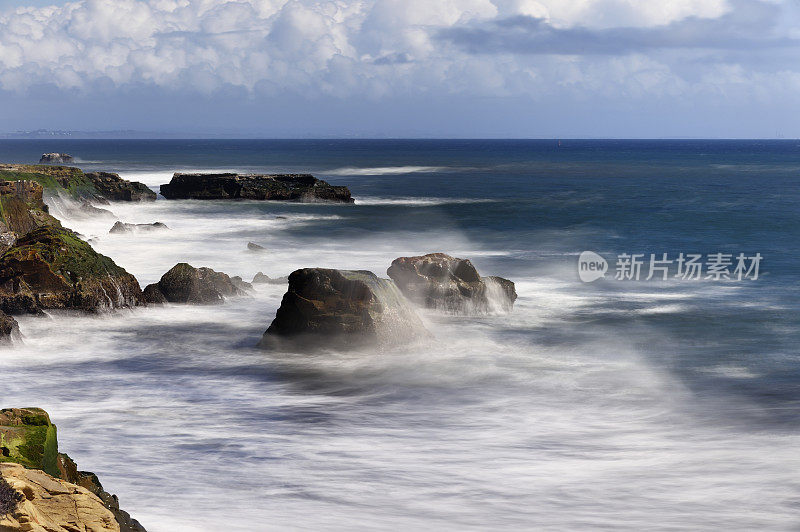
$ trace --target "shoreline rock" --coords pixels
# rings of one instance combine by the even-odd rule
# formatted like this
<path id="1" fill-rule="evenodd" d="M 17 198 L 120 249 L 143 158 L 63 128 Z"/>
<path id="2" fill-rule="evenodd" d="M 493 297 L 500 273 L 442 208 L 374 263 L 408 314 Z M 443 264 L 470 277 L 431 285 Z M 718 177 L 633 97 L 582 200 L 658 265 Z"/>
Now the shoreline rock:
<path id="1" fill-rule="evenodd" d="M 129 202 L 152 201 L 156 200 L 157 194 L 143 183 L 126 180 L 121 178 L 119 174 L 107 172 L 92 172 L 85 174 L 86 178 L 90 180 L 98 195 L 110 201 L 125 201 Z"/>
<path id="2" fill-rule="evenodd" d="M 344 186 L 333 186 L 308 174 L 241 174 L 229 173 L 201 174 L 175 173 L 170 183 L 161 185 L 160 193 L 167 199 L 200 199 L 211 200 L 232 199 L 271 200 L 301 202 L 322 202 L 355 203 L 348 188 Z"/>
<path id="3" fill-rule="evenodd" d="M 41 227 L 21 237 L 0 258 L 0 309 L 9 314 L 38 313 L 45 309 L 72 309 L 93 312 L 103 309 L 134 307 L 144 302 L 138 281 L 110 258 L 100 254 L 69 230 L 59 227 Z"/>
<path id="4" fill-rule="evenodd" d="M 494 312 L 510 312 L 517 297 L 514 283 L 501 277 L 481 277 L 469 259 L 455 258 L 443 253 L 434 253 L 421 256 L 403 257 L 394 260 L 386 272 L 408 299 L 423 307 L 442 310 L 458 314 L 484 314 Z"/>
<path id="5" fill-rule="evenodd" d="M 349 348 L 370 347 L 386 347 L 400 345 L 431 336 L 420 319 L 393 283 L 386 279 L 381 279 L 371 272 L 313 268 L 299 269 L 289 275 L 289 286 L 274 319 L 259 343 L 259 347 L 271 349 L 303 349 L 328 346 Z"/>
<path id="6" fill-rule="evenodd" d="M 50 420 L 48 413 L 38 408 L 5 408 L 0 411 L 0 477 L 11 490 L 21 496 L 8 495 L 15 500 L 9 502 L 10 512 L 0 516 L 0 530 L 102 530 L 132 532 L 145 532 L 144 528 L 126 512 L 120 509 L 117 497 L 105 491 L 96 476 L 92 472 L 79 471 L 76 464 L 67 454 L 58 451 L 57 428 Z"/>

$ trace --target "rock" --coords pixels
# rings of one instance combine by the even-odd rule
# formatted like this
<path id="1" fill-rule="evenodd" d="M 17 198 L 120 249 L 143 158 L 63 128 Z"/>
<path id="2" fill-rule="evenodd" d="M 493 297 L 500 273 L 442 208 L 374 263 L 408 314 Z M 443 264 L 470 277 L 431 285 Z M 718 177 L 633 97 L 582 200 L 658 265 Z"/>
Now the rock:
<path id="1" fill-rule="evenodd" d="M 43 187 L 35 181 L 21 180 L 17 181 L 0 181 L 0 253 L 4 252 L 12 246 L 18 238 L 40 227 L 49 226 L 55 226 L 60 227 L 60 222 L 48 213 L 48 209 L 43 200 Z"/>
<path id="2" fill-rule="evenodd" d="M 39 163 L 42 164 L 57 164 L 70 163 L 74 162 L 74 158 L 70 155 L 65 153 L 60 153 L 55 152 L 51 153 L 44 153 L 41 157 Z"/>
<path id="3" fill-rule="evenodd" d="M 275 200 L 303 202 L 330 202 L 353 203 L 350 190 L 343 186 L 333 186 L 308 174 L 273 174 L 265 175 L 225 173 L 211 174 L 195 174 L 175 173 L 170 183 L 161 186 L 161 194 L 168 199 L 230 199 Z"/>
<path id="4" fill-rule="evenodd" d="M 12 317 L 0 310 L 0 343 L 7 343 L 19 336 L 19 329 L 17 321 Z"/>
<path id="5" fill-rule="evenodd" d="M 231 282 L 239 289 L 245 292 L 249 291 L 253 291 L 253 287 L 252 284 L 245 281 L 239 276 L 230 277 Z"/>
<path id="6" fill-rule="evenodd" d="M 510 312 L 517 297 L 513 282 L 499 277 L 481 277 L 468 259 L 455 258 L 442 253 L 433 253 L 428 255 L 412 257 L 402 257 L 394 260 L 387 272 L 407 298 L 422 306 L 460 314 L 482 314 L 490 312 Z"/>
<path id="7" fill-rule="evenodd" d="M 156 200 L 157 194 L 144 184 L 139 182 L 134 182 L 122 179 L 118 174 L 106 172 L 92 172 L 84 175 L 90 180 L 98 195 L 108 200 L 115 201 L 152 201 Z"/>
<path id="8" fill-rule="evenodd" d="M 114 213 L 107 209 L 100 208 L 95 206 L 91 203 L 85 200 L 77 210 L 78 217 L 100 217 L 113 218 L 115 217 Z M 69 214 L 74 215 L 74 212 L 70 212 Z"/>
<path id="9" fill-rule="evenodd" d="M 138 224 L 124 223 L 120 221 L 117 221 L 108 233 L 113 234 L 143 232 L 149 232 L 159 230 L 165 230 L 169 229 L 166 225 L 160 222 L 156 222 L 149 224 Z"/>
<path id="10" fill-rule="evenodd" d="M 144 528 L 126 512 L 120 509 L 116 496 L 105 492 L 96 475 L 90 472 L 80 471 L 74 461 L 66 454 L 58 452 L 57 431 L 46 411 L 38 408 L 7 408 L 0 410 L 0 476 L 10 488 L 24 496 L 17 499 L 12 511 L 5 515 L 0 510 L 0 530 L 40 530 L 44 531 L 101 530 L 120 530 L 126 532 L 144 532 Z M 35 524 L 41 528 L 26 528 L 25 523 Z M 0 495 L 4 489 L 0 483 Z"/>
<path id="11" fill-rule="evenodd" d="M 348 347 L 381 347 L 404 344 L 429 335 L 416 313 L 391 281 L 379 278 L 371 272 L 313 268 L 296 270 L 289 277 L 289 287 L 272 323 L 265 333 L 260 343 L 260 347 L 271 348 L 297 347 L 302 348 L 327 346 Z"/>
<path id="12" fill-rule="evenodd" d="M 248 250 L 258 252 L 267 251 L 264 247 L 253 242 L 248 242 L 247 246 Z"/>
<path id="13" fill-rule="evenodd" d="M 222 303 L 226 297 L 246 295 L 245 290 L 227 275 L 208 268 L 195 268 L 185 263 L 179 263 L 161 277 L 160 281 L 145 288 L 146 301 L 150 303 L 161 303 L 165 302 L 176 303 L 211 304 Z"/>
<path id="14" fill-rule="evenodd" d="M 254 277 L 251 284 L 269 283 L 271 282 L 271 278 L 262 272 L 257 272 Z"/>
<path id="15" fill-rule="evenodd" d="M 44 309 L 71 309 L 89 311 L 114 308 L 132 307 L 143 303 L 142 293 L 136 278 L 117 265 L 109 258 L 94 251 L 89 244 L 81 240 L 70 231 L 59 227 L 42 227 L 31 232 L 17 240 L 15 244 L 0 257 L 0 309 L 9 314 L 24 312 L 40 312 Z"/>
<path id="16" fill-rule="evenodd" d="M 262 272 L 258 272 L 254 277 L 252 284 L 286 284 L 288 281 L 288 277 L 284 276 L 277 278 L 271 278 Z"/>

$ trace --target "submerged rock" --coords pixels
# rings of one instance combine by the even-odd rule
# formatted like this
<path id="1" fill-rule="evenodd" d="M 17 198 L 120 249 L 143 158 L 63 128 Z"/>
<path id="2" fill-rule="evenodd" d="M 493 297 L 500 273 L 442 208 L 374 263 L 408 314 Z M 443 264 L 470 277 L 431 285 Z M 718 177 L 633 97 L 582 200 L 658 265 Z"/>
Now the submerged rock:
<path id="1" fill-rule="evenodd" d="M 157 194 L 143 183 L 130 181 L 123 179 L 116 173 L 104 172 L 92 172 L 85 175 L 91 182 L 94 187 L 97 194 L 102 197 L 112 201 L 156 201 Z"/>
<path id="2" fill-rule="evenodd" d="M 59 227 L 43 227 L 26 234 L 0 257 L 0 309 L 9 314 L 28 312 L 37 313 L 44 309 L 68 309 L 95 311 L 106 308 L 132 307 L 143 303 L 142 293 L 136 278 L 117 265 L 109 258 L 94 251 L 89 244 L 83 241 L 70 231 Z"/>
<path id="3" fill-rule="evenodd" d="M 70 155 L 65 153 L 51 152 L 53 153 L 43 153 L 39 161 L 40 164 L 57 164 L 70 163 L 74 162 L 74 158 Z"/>
<path id="4" fill-rule="evenodd" d="M 422 256 L 402 257 L 394 260 L 387 272 L 407 298 L 421 306 L 462 314 L 478 314 L 501 311 L 510 312 L 517 297 L 514 282 L 498 277 L 481 277 L 468 259 L 455 258 L 442 253 L 434 253 Z"/>
<path id="5" fill-rule="evenodd" d="M 262 272 L 258 272 L 254 277 L 252 284 L 286 284 L 288 281 L 288 277 L 284 276 L 276 278 L 271 278 Z"/>
<path id="6" fill-rule="evenodd" d="M 156 222 L 149 224 L 139 224 L 125 223 L 118 220 L 109 231 L 109 234 L 134 233 L 137 232 L 148 232 L 160 230 L 165 230 L 169 229 L 166 225 L 160 222 Z"/>
<path id="7" fill-rule="evenodd" d="M 56 426 L 51 423 L 49 415 L 44 410 L 37 408 L 8 408 L 0 410 L 0 476 L 11 490 L 23 496 L 15 498 L 7 515 L 0 515 L 0 530 L 45 530 L 50 531 L 73 530 L 107 530 L 131 532 L 144 532 L 144 528 L 125 511 L 120 510 L 117 498 L 104 490 L 96 475 L 90 472 L 80 471 L 75 463 L 68 455 L 59 452 Z M 38 528 L 30 528 L 35 524 Z"/>
<path id="8" fill-rule="evenodd" d="M 175 303 L 214 304 L 223 302 L 228 297 L 247 295 L 241 281 L 237 283 L 224 273 L 218 272 L 206 267 L 196 268 L 186 263 L 179 263 L 162 276 L 159 282 L 147 286 L 144 291 L 145 300 L 149 303 L 162 303 L 166 302 Z"/>
<path id="9" fill-rule="evenodd" d="M 289 286 L 273 321 L 265 333 L 259 345 L 266 348 L 335 346 L 340 347 L 387 346 L 404 344 L 429 335 L 420 319 L 397 288 L 391 281 L 379 278 L 370 271 L 355 271 L 315 268 L 299 269 L 288 276 Z"/>
<path id="10" fill-rule="evenodd" d="M 333 186 L 308 174 L 273 174 L 265 175 L 228 173 L 208 174 L 195 174 L 175 173 L 170 183 L 161 185 L 161 194 L 168 199 L 230 199 L 275 200 L 303 202 L 329 202 L 354 203 L 348 188 L 344 186 Z"/>
<path id="11" fill-rule="evenodd" d="M 248 250 L 258 252 L 266 251 L 266 249 L 262 246 L 253 242 L 248 242 L 247 246 Z"/>

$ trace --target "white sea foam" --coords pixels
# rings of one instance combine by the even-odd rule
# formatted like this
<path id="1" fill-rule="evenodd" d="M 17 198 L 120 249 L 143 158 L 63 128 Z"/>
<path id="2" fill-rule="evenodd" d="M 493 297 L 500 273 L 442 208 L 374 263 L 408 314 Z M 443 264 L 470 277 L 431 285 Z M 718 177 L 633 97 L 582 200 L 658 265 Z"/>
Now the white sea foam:
<path id="1" fill-rule="evenodd" d="M 397 175 L 419 173 L 435 173 L 448 170 L 448 167 L 428 166 L 392 166 L 388 167 L 366 167 L 362 168 L 356 167 L 346 167 L 323 171 L 322 174 L 341 176 L 346 176 L 350 175 L 355 176 Z"/>

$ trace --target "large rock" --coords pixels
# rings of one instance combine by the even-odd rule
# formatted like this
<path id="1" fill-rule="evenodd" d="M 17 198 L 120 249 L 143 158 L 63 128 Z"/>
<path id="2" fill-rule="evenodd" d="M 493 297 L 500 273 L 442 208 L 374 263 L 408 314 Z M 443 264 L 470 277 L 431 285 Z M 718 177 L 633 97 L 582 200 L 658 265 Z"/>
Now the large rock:
<path id="1" fill-rule="evenodd" d="M 0 530 L 36 530 L 57 531 L 90 530 L 120 530 L 124 532 L 143 532 L 144 528 L 126 512 L 120 509 L 117 498 L 104 490 L 96 475 L 90 472 L 80 471 L 74 461 L 67 455 L 58 451 L 57 430 L 44 410 L 37 408 L 7 408 L 0 410 L 0 476 L 13 491 L 21 495 L 14 498 L 11 511 L 5 516 L 0 515 Z M 0 485 L 0 492 L 4 491 L 4 486 Z M 35 528 L 30 528 L 25 525 L 30 524 Z"/>
<path id="2" fill-rule="evenodd" d="M 48 213 L 48 209 L 43 200 L 43 188 L 38 182 L 28 180 L 6 181 L 0 180 L 0 254 L 7 250 L 22 236 L 40 227 L 49 226 L 60 227 L 60 222 Z"/>
<path id="3" fill-rule="evenodd" d="M 90 180 L 99 196 L 112 201 L 154 201 L 158 195 L 144 184 L 139 182 L 134 182 L 122 179 L 118 174 L 106 172 L 92 172 L 84 175 Z"/>
<path id="4" fill-rule="evenodd" d="M 135 277 L 117 265 L 109 258 L 94 251 L 89 244 L 83 241 L 70 231 L 59 227 L 41 227 L 22 237 L 0 257 L 0 309 L 7 313 L 39 312 L 44 309 L 71 309 L 89 311 L 137 306 L 143 302 L 141 290 Z"/>
<path id="5" fill-rule="evenodd" d="M 394 260 L 387 272 L 407 298 L 422 306 L 460 314 L 482 314 L 490 312 L 509 312 L 513 308 L 513 304 L 517 297 L 514 282 L 498 277 L 481 277 L 471 262 L 467 259 L 455 258 L 442 253 L 434 253 L 423 256 L 403 257 Z"/>
<path id="6" fill-rule="evenodd" d="M 291 174 L 249 175 L 229 173 L 207 174 L 195 174 L 175 173 L 170 183 L 161 186 L 161 194 L 168 199 L 230 199 L 277 200 L 303 202 L 329 202 L 354 203 L 348 188 L 344 186 L 333 186 L 308 174 Z"/>
<path id="7" fill-rule="evenodd" d="M 196 268 L 186 263 L 179 263 L 162 276 L 159 282 L 147 286 L 144 291 L 144 297 L 148 303 L 163 303 L 167 302 L 176 303 L 211 304 L 221 303 L 228 297 L 246 295 L 245 288 L 240 279 L 238 283 L 225 274 L 205 267 Z"/>
<path id="8" fill-rule="evenodd" d="M 44 153 L 41 157 L 39 163 L 42 164 L 57 164 L 70 163 L 74 162 L 74 158 L 70 155 L 65 153 L 60 153 L 55 152 L 51 153 Z"/>
<path id="9" fill-rule="evenodd" d="M 315 268 L 295 270 L 289 277 L 289 286 L 273 321 L 263 336 L 260 346 L 267 348 L 280 348 L 385 346 L 400 345 L 430 335 L 414 310 L 391 281 L 379 278 L 370 271 L 355 271 Z"/>

